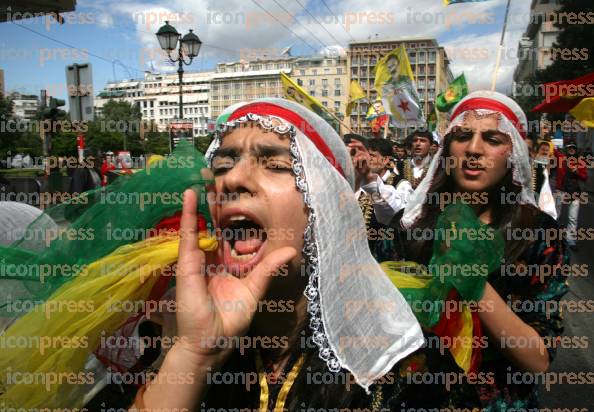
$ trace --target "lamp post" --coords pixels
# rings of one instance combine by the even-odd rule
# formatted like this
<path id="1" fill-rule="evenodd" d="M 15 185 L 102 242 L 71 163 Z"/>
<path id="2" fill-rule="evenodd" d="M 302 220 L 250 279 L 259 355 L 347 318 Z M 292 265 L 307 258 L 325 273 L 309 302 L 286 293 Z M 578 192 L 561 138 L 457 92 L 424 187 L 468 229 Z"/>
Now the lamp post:
<path id="1" fill-rule="evenodd" d="M 182 37 L 173 26 L 169 25 L 169 21 L 165 21 L 165 25 L 160 28 L 156 34 L 159 41 L 160 46 L 167 54 L 169 61 L 173 63 L 178 63 L 179 89 L 179 118 L 183 120 L 183 102 L 182 98 L 183 92 L 182 88 L 183 74 L 183 65 L 191 65 L 193 58 L 198 56 L 202 43 L 196 34 L 190 29 L 188 33 Z M 178 45 L 179 40 L 179 45 L 177 57 L 173 58 L 171 53 Z M 185 62 L 185 55 L 189 56 L 189 61 Z"/>

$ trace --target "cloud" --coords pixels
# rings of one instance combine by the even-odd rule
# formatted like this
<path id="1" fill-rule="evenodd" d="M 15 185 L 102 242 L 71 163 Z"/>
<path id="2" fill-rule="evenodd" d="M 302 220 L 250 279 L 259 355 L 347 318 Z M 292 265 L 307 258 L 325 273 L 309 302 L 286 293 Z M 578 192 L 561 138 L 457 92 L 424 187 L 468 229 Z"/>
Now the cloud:
<path id="1" fill-rule="evenodd" d="M 296 2 L 278 1 L 286 11 L 271 0 L 231 0 L 222 2 L 218 0 L 158 0 L 150 3 L 133 0 L 112 1 L 103 8 L 118 14 L 136 29 L 136 36 L 141 46 L 141 66 L 150 62 L 168 71 L 173 68 L 163 64 L 164 56 L 159 54 L 160 49 L 154 32 L 167 20 L 182 34 L 193 28 L 203 43 L 199 58 L 201 62 L 210 62 L 212 67 L 216 62 L 235 61 L 244 56 L 278 55 L 285 46 L 293 45 L 293 54 L 315 54 L 325 47 L 337 44 L 348 49 L 348 43 L 354 40 L 363 42 L 376 37 L 392 39 L 427 37 L 441 39 L 440 43 L 448 48 L 454 73 L 465 72 L 472 88 L 490 87 L 490 78 L 495 62 L 501 26 L 501 21 L 495 21 L 495 11 L 500 11 L 506 0 L 498 0 L 444 7 L 440 0 L 400 0 L 394 3 L 383 0 L 326 0 L 331 12 L 320 2 L 312 0 L 299 0 L 315 18 L 310 15 Z M 503 91 L 510 87 L 513 70 L 517 62 L 516 53 L 517 43 L 528 22 L 529 3 L 518 5 L 514 2 L 509 23 L 498 83 Z"/>
<path id="2" fill-rule="evenodd" d="M 102 28 L 109 28 L 114 26 L 114 20 L 112 16 L 110 14 L 106 13 L 102 13 L 97 16 L 97 25 Z"/>

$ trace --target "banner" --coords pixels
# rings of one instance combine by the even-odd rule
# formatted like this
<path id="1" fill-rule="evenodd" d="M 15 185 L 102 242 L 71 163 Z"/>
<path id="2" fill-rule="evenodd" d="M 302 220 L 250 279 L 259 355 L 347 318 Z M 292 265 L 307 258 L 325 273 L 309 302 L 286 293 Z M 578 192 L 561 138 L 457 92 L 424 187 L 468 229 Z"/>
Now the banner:
<path id="1" fill-rule="evenodd" d="M 421 102 L 414 84 L 414 76 L 405 47 L 401 44 L 400 48 L 392 51 L 385 56 L 379 61 L 374 70 L 375 76 L 375 88 L 382 100 L 383 105 L 387 112 L 392 118 L 398 127 L 409 127 L 425 123 Z"/>
<path id="2" fill-rule="evenodd" d="M 390 117 L 386 112 L 384 108 L 381 100 L 377 100 L 371 105 L 368 110 L 366 115 L 366 119 L 370 124 L 371 129 L 373 134 L 378 134 L 388 121 L 389 121 Z"/>

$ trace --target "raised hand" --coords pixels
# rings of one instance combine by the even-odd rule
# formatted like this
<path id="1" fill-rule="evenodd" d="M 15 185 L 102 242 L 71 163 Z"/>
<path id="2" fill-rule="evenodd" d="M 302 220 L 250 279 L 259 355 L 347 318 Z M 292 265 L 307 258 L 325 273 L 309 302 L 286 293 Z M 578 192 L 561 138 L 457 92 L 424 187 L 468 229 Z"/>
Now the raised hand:
<path id="1" fill-rule="evenodd" d="M 214 254 L 207 256 L 197 246 L 197 205 L 196 194 L 191 190 L 185 190 L 183 208 L 180 228 L 180 244 L 176 278 L 176 298 L 178 310 L 176 316 L 179 345 L 199 358 L 209 358 L 213 364 L 221 364 L 232 348 L 217 348 L 213 343 L 219 337 L 243 336 L 248 329 L 258 305 L 258 301 L 264 297 L 271 278 L 281 266 L 293 258 L 297 252 L 292 248 L 285 247 L 268 254 L 247 276 L 239 278 L 224 272 L 217 266 L 216 275 L 205 275 L 205 261 L 209 260 L 209 266 L 220 264 Z"/>

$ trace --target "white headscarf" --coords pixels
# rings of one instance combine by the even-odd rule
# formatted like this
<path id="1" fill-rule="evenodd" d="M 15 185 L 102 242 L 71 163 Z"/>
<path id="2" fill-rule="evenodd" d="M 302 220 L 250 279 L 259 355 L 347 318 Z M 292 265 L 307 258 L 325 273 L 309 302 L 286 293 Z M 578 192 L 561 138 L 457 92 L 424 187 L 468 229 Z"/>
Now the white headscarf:
<path id="1" fill-rule="evenodd" d="M 519 203 L 524 204 L 530 204 L 536 206 L 534 193 L 532 187 L 532 173 L 527 145 L 523 142 L 528 128 L 526 116 L 518 104 L 508 97 L 500 93 L 491 91 L 476 91 L 466 96 L 452 109 L 451 122 L 444 136 L 448 135 L 452 129 L 463 124 L 465 114 L 472 111 L 481 116 L 499 114 L 498 131 L 510 137 L 512 144 L 510 159 L 512 170 L 513 182 L 521 188 Z M 442 144 L 433 158 L 425 177 L 415 190 L 405 208 L 401 222 L 402 227 L 406 229 L 412 227 L 420 217 L 430 188 L 439 164 L 444 159 L 441 159 L 444 148 Z"/>
<path id="2" fill-rule="evenodd" d="M 291 152 L 293 156 L 293 169 L 298 190 L 302 192 L 309 211 L 308 222 L 304 235 L 303 253 L 308 265 L 309 281 L 304 293 L 309 300 L 308 309 L 313 340 L 319 346 L 319 355 L 331 371 L 337 372 L 342 368 L 351 372 L 358 384 L 367 390 L 374 381 L 390 371 L 396 362 L 421 347 L 424 341 L 420 326 L 404 298 L 387 277 L 370 253 L 362 214 L 353 192 L 355 178 L 351 159 L 340 136 L 321 118 L 297 103 L 282 99 L 260 99 L 235 108 L 206 153 L 209 162 L 227 132 L 245 122 L 252 122 L 264 129 L 291 136 Z"/>

